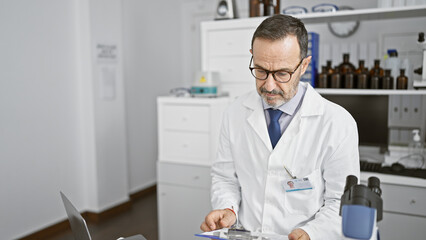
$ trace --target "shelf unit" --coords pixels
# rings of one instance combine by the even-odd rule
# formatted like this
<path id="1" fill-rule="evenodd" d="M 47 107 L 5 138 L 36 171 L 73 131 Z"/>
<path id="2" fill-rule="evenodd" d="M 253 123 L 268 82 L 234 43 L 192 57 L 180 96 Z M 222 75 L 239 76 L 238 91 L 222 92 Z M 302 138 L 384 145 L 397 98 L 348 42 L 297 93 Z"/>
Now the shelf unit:
<path id="1" fill-rule="evenodd" d="M 374 89 L 333 89 L 319 88 L 314 89 L 319 93 L 325 95 L 426 95 L 426 90 L 396 90 Z"/>
<path id="2" fill-rule="evenodd" d="M 299 18 L 306 24 L 311 24 L 341 21 L 352 21 L 356 20 L 360 21 L 375 20 L 398 19 L 403 18 L 409 18 L 426 17 L 426 5 L 419 5 L 415 6 L 396 7 L 386 8 L 379 8 L 357 9 L 350 11 L 310 13 L 294 15 L 292 16 Z M 266 17 L 253 17 L 251 18 L 237 19 L 222 21 L 213 21 L 203 22 L 202 24 L 206 28 L 213 27 L 211 28 L 230 29 L 243 26 L 244 28 L 251 27 L 256 28 Z"/>
<path id="3" fill-rule="evenodd" d="M 386 8 L 380 8 L 358 9 L 350 11 L 343 11 L 319 13 L 309 13 L 301 15 L 295 15 L 299 18 L 306 24 L 330 22 L 343 21 L 351 21 L 356 20 L 360 21 L 373 20 L 379 20 L 394 19 L 403 18 L 426 17 L 426 5 L 419 5 L 417 6 L 394 7 Z"/>

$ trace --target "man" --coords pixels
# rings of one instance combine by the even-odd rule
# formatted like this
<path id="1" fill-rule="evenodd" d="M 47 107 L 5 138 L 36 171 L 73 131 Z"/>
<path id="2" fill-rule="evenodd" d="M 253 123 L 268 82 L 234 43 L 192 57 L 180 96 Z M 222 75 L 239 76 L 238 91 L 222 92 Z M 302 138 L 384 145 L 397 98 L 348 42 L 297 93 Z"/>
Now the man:
<path id="1" fill-rule="evenodd" d="M 307 56 L 308 41 L 307 32 L 302 22 L 295 18 L 283 15 L 276 15 L 265 20 L 257 27 L 252 39 L 250 69 L 256 80 L 257 92 L 252 92 L 242 96 L 232 103 L 224 115 L 217 158 L 212 165 L 212 187 L 211 192 L 213 211 L 208 214 L 201 226 L 202 231 L 210 231 L 226 227 L 230 227 L 238 221 L 247 230 L 286 235 L 291 239 L 341 239 L 341 219 L 339 215 L 340 198 L 343 193 L 346 176 L 351 174 L 359 177 L 358 133 L 355 121 L 348 112 L 339 106 L 324 99 L 308 84 L 299 82 L 308 66 L 312 57 Z M 296 181 L 308 187 L 290 191 L 285 190 L 288 180 Z"/>

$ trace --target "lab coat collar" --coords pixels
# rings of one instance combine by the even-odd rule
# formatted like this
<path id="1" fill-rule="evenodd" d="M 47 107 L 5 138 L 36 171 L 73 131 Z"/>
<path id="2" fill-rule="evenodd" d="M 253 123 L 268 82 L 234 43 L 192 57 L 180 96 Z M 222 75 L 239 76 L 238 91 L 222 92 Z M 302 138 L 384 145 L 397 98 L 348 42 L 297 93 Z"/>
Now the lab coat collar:
<path id="1" fill-rule="evenodd" d="M 249 124 L 264 143 L 266 147 L 270 150 L 272 150 L 272 146 L 269 138 L 265 116 L 261 97 L 258 95 L 257 91 L 252 91 L 254 92 L 251 92 L 249 97 L 244 100 L 243 105 L 254 111 L 248 116 L 247 120 Z"/>
<path id="2" fill-rule="evenodd" d="M 311 85 L 305 82 L 301 82 L 298 84 L 302 84 L 306 88 L 306 92 L 304 97 L 302 101 L 302 105 L 299 111 L 301 111 L 301 116 L 304 117 L 310 116 L 321 115 L 324 113 L 324 99 L 314 89 Z M 259 111 L 263 113 L 263 107 L 262 98 L 258 95 L 257 91 L 252 91 L 250 97 L 246 98 L 243 104 L 248 108 L 253 110 L 255 112 Z M 264 115 L 262 115 L 264 121 L 266 125 L 266 122 L 264 119 Z"/>
<path id="3" fill-rule="evenodd" d="M 324 113 L 324 98 L 309 84 L 305 82 L 301 82 L 301 84 L 304 84 L 307 88 L 303 101 L 302 105 L 299 111 L 301 112 L 301 117 L 307 117 L 312 116 L 323 115 Z"/>
<path id="4" fill-rule="evenodd" d="M 262 98 L 258 95 L 257 91 L 251 92 L 249 97 L 244 100 L 243 105 L 254 111 L 248 116 L 247 120 L 248 122 L 256 133 L 261 139 L 269 150 L 272 151 L 272 146 L 269 138 L 265 116 L 262 102 Z M 307 117 L 321 115 L 324 113 L 324 99 L 313 89 L 311 85 L 303 82 L 301 82 L 306 88 L 306 92 L 300 110 L 300 117 Z M 292 130 L 287 128 L 287 135 L 293 135 L 297 134 L 299 128 L 297 123 L 297 129 Z M 296 119 L 292 119 L 297 121 Z"/>

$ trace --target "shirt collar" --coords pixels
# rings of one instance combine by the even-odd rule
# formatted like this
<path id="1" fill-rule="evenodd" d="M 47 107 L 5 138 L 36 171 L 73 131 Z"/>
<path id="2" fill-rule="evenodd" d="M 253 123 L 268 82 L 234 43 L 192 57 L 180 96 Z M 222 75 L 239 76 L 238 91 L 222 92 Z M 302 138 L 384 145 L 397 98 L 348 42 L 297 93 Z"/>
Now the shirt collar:
<path id="1" fill-rule="evenodd" d="M 300 103 L 301 102 L 306 91 L 306 86 L 305 86 L 299 82 L 298 87 L 298 89 L 296 95 L 289 101 L 276 108 L 273 109 L 278 109 L 285 113 L 289 115 L 293 115 L 296 111 Z M 267 104 L 263 98 L 262 97 L 262 102 L 264 110 L 268 109 L 269 108 L 273 108 L 273 107 Z"/>

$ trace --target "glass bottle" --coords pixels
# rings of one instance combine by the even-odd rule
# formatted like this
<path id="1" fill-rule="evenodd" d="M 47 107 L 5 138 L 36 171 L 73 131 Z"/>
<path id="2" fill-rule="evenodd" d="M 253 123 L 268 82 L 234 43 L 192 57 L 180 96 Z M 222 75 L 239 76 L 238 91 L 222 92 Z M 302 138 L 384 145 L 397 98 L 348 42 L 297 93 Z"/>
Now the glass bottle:
<path id="1" fill-rule="evenodd" d="M 391 69 L 385 69 L 385 71 L 382 81 L 382 88 L 385 89 L 393 89 L 393 80 L 394 80 L 392 76 L 391 75 Z"/>
<path id="2" fill-rule="evenodd" d="M 331 88 L 341 88 L 341 76 L 339 71 L 339 67 L 336 66 L 334 72 L 331 76 Z"/>
<path id="3" fill-rule="evenodd" d="M 322 66 L 322 71 L 318 76 L 318 87 L 321 88 L 327 88 L 328 86 L 328 79 L 327 68 L 326 66 Z"/>
<path id="4" fill-rule="evenodd" d="M 354 75 L 352 71 L 353 70 L 347 70 L 347 71 L 344 76 L 344 88 L 350 89 L 354 88 L 355 84 L 354 86 Z"/>
<path id="5" fill-rule="evenodd" d="M 374 60 L 374 66 L 370 71 L 370 76 L 374 75 L 375 74 L 375 70 L 378 69 L 379 71 L 379 75 L 381 78 L 384 74 L 384 73 L 383 69 L 380 66 L 380 61 L 381 60 L 378 59 Z"/>
<path id="6" fill-rule="evenodd" d="M 356 74 L 359 74 L 364 71 L 368 71 L 368 70 L 365 66 L 365 61 L 363 60 L 359 60 L 359 65 L 357 69 L 355 71 Z"/>
<path id="7" fill-rule="evenodd" d="M 339 66 L 339 70 L 341 74 L 345 74 L 348 71 L 355 72 L 355 68 L 353 64 L 349 62 L 350 55 L 349 53 L 345 53 L 344 55 L 343 53 L 343 61 Z"/>
<path id="8" fill-rule="evenodd" d="M 326 63 L 327 72 L 328 78 L 328 87 L 330 87 L 331 79 L 332 74 L 334 73 L 334 69 L 332 67 L 332 62 L 331 60 L 327 60 Z"/>
<path id="9" fill-rule="evenodd" d="M 409 77 L 405 76 L 405 69 L 400 69 L 400 74 L 397 78 L 397 89 L 407 89 L 408 87 L 408 78 Z"/>
<path id="10" fill-rule="evenodd" d="M 364 89 L 368 88 L 368 70 L 365 66 L 365 61 L 363 60 L 359 60 L 358 68 L 355 71 L 355 82 L 356 88 Z"/>
<path id="11" fill-rule="evenodd" d="M 370 79 L 370 88 L 373 89 L 379 89 L 380 87 L 380 81 L 381 77 L 380 76 L 380 70 L 376 68 L 375 70 L 374 68 L 374 72 Z"/>

